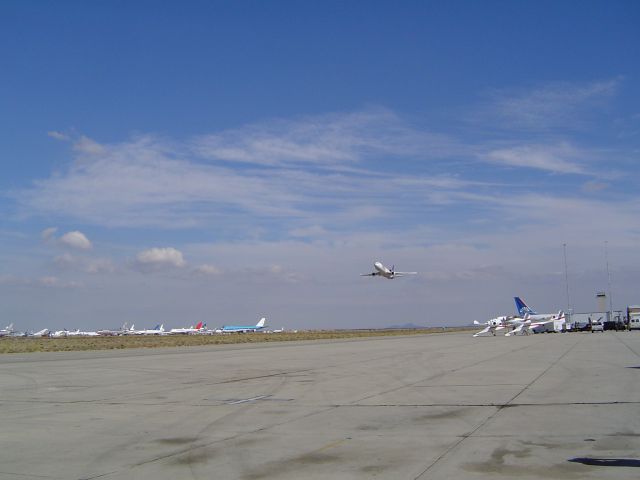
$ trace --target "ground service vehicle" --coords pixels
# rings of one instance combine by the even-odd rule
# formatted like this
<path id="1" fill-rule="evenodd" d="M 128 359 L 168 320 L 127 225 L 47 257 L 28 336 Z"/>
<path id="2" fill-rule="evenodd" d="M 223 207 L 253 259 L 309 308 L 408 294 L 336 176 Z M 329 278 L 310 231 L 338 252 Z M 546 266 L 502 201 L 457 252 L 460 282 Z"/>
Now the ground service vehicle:
<path id="1" fill-rule="evenodd" d="M 627 307 L 627 315 L 629 330 L 640 330 L 640 305 L 632 305 Z"/>

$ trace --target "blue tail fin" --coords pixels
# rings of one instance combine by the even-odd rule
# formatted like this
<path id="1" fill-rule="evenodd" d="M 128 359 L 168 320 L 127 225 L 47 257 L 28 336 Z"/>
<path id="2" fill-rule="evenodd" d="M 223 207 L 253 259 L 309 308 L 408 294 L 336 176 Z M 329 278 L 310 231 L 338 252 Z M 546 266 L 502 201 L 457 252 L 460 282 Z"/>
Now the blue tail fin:
<path id="1" fill-rule="evenodd" d="M 538 312 L 536 312 L 528 306 L 526 304 L 520 297 L 514 297 L 517 312 L 520 316 L 524 316 L 526 314 L 532 314 L 534 315 Z"/>

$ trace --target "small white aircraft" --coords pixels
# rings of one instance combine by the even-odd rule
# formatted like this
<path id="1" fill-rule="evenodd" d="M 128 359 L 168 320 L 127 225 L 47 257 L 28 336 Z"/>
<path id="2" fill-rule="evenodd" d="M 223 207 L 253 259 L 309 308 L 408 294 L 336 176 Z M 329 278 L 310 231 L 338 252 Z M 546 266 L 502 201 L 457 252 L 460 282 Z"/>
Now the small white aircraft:
<path id="1" fill-rule="evenodd" d="M 13 323 L 12 323 L 8 325 L 3 329 L 0 329 L 0 337 L 5 336 L 11 335 L 14 332 Z"/>
<path id="2" fill-rule="evenodd" d="M 489 320 L 483 323 L 474 320 L 474 325 L 485 325 L 485 328 L 473 335 L 475 337 L 482 336 L 488 333 L 494 336 L 496 335 L 496 331 L 512 328 L 511 322 L 517 317 L 505 316 L 500 316 Z M 518 318 L 519 321 L 523 319 Z"/>
<path id="3" fill-rule="evenodd" d="M 565 314 L 561 309 L 557 314 L 547 313 L 539 314 L 530 307 L 519 297 L 514 297 L 517 312 L 523 317 L 525 322 L 529 322 L 526 326 L 528 330 L 532 330 L 538 327 L 542 327 L 546 328 L 554 324 L 558 321 L 565 322 Z M 513 331 L 509 334 L 516 334 L 519 332 Z"/>
<path id="4" fill-rule="evenodd" d="M 360 276 L 380 276 L 389 279 L 394 279 L 395 277 L 399 277 L 407 275 L 416 275 L 417 272 L 395 272 L 395 266 L 392 266 L 390 269 L 377 260 L 374 264 L 374 272 L 367 274 L 360 274 Z"/>

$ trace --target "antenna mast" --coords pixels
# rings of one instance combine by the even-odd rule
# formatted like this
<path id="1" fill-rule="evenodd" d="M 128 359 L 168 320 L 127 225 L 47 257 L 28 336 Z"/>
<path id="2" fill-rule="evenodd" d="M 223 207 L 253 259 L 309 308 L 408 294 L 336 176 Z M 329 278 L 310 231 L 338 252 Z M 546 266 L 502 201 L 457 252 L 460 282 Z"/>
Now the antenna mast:
<path id="1" fill-rule="evenodd" d="M 607 273 L 608 279 L 608 283 L 610 310 L 610 320 L 612 320 L 613 314 L 612 300 L 611 285 L 611 277 L 609 268 L 608 253 L 608 241 L 605 241 L 605 256 Z"/>
<path id="2" fill-rule="evenodd" d="M 570 298 L 569 291 L 568 270 L 567 264 L 566 243 L 563 243 L 564 260 L 565 274 L 566 291 L 567 303 L 567 311 L 570 315 L 571 311 Z"/>

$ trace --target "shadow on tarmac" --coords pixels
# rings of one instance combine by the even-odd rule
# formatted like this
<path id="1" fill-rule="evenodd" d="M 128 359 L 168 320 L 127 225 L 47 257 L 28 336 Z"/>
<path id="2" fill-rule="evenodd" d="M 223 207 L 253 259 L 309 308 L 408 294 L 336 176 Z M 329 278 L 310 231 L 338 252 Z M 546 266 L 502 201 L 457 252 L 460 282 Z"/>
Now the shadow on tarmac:
<path id="1" fill-rule="evenodd" d="M 636 459 L 612 458 L 598 458 L 580 457 L 568 459 L 569 462 L 580 463 L 585 465 L 594 466 L 619 467 L 640 467 L 640 460 Z"/>

